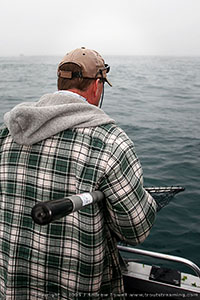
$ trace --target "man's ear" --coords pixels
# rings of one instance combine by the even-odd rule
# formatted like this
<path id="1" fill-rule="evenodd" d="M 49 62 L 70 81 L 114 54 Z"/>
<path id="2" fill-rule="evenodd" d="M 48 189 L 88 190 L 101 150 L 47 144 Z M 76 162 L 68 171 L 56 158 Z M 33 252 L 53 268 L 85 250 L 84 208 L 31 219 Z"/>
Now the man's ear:
<path id="1" fill-rule="evenodd" d="M 95 97 L 97 95 L 99 88 L 100 79 L 96 79 L 94 82 L 94 91 Z"/>

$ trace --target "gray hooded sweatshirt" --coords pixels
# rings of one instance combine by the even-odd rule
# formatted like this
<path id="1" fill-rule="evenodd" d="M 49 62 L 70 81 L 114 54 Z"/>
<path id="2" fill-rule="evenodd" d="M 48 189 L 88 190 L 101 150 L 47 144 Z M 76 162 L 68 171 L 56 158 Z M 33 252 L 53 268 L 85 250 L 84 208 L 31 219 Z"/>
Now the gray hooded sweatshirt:
<path id="1" fill-rule="evenodd" d="M 71 92 L 59 92 L 52 94 L 46 94 L 40 98 L 39 102 L 27 102 L 16 105 L 10 112 L 7 112 L 4 116 L 4 121 L 14 141 L 19 144 L 24 145 L 31 145 L 50 137 L 62 131 L 70 128 L 85 127 L 92 127 L 110 123 L 114 123 L 116 122 L 107 115 L 99 108 L 93 105 L 90 105 L 83 97 Z"/>

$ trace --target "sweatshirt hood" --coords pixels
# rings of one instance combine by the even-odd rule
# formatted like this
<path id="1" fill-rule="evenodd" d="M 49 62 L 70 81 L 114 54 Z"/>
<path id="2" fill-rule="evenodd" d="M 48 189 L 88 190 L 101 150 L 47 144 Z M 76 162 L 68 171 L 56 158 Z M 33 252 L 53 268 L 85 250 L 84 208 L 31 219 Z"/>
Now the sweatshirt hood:
<path id="1" fill-rule="evenodd" d="M 90 104 L 82 97 L 74 93 L 69 92 L 61 93 L 58 92 L 53 94 L 47 94 L 41 97 L 38 102 L 27 102 L 16 105 L 9 113 L 8 111 L 4 116 L 4 121 L 14 141 L 21 145 L 31 145 L 50 137 L 62 131 L 70 128 L 87 127 L 94 127 L 110 123 L 114 123 L 116 122 L 107 115 L 99 108 Z"/>

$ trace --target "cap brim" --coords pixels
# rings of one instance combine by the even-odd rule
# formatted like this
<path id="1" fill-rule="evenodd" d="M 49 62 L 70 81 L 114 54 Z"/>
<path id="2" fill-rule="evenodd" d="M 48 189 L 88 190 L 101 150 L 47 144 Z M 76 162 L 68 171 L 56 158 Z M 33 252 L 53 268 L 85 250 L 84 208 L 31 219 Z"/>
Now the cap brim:
<path id="1" fill-rule="evenodd" d="M 106 78 L 104 78 L 107 83 L 112 87 L 112 85 L 108 79 Z"/>

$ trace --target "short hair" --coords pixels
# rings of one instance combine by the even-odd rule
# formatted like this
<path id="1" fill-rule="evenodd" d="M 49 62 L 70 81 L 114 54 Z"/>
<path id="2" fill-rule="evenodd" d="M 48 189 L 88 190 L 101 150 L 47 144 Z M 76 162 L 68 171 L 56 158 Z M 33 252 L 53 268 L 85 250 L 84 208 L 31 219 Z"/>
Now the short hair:
<path id="1" fill-rule="evenodd" d="M 67 90 L 75 88 L 81 91 L 85 91 L 90 85 L 94 79 L 78 78 L 69 78 L 71 79 L 66 78 L 58 77 L 57 84 L 58 90 Z M 66 63 L 61 66 L 60 66 L 59 70 L 63 71 L 80 72 L 81 72 L 81 67 L 74 63 Z"/>

